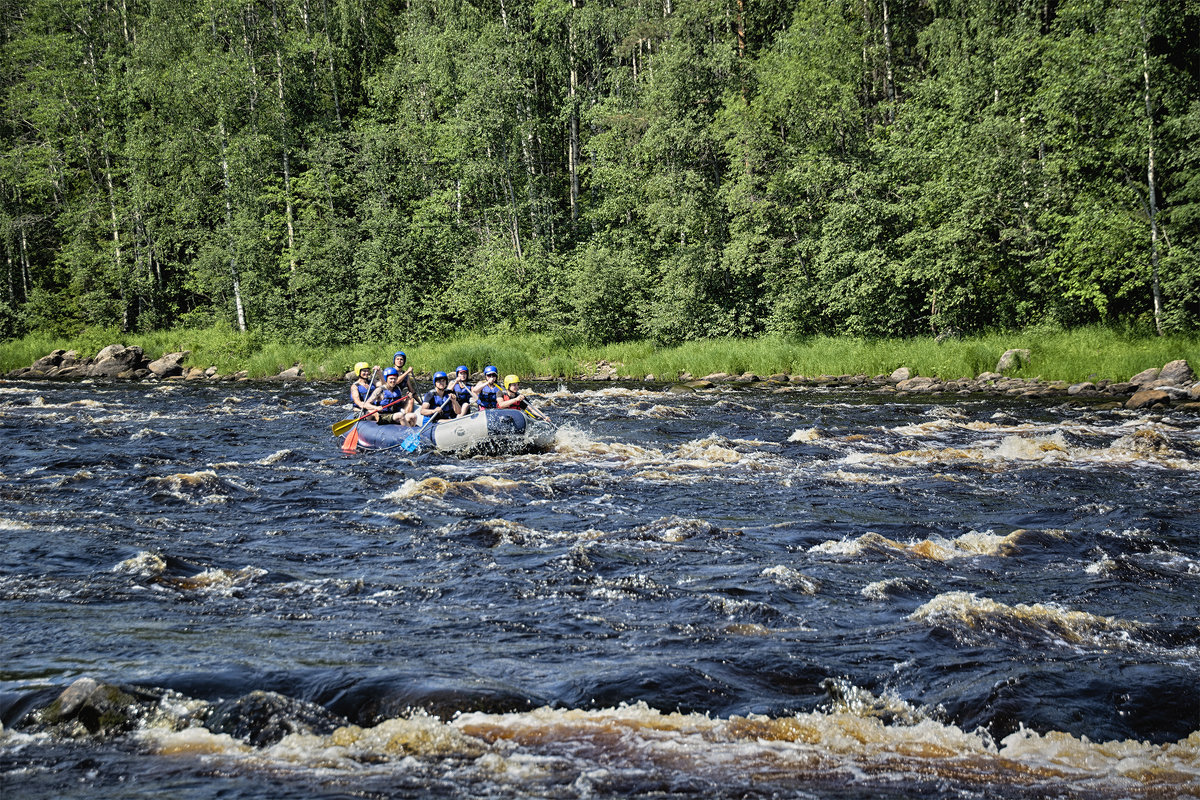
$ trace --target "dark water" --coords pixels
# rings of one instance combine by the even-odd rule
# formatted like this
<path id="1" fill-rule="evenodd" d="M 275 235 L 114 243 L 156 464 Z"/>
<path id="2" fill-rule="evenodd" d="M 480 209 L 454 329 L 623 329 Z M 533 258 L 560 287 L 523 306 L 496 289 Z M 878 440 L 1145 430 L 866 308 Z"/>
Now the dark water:
<path id="1" fill-rule="evenodd" d="M 474 459 L 392 452 L 344 458 L 329 430 L 341 416 L 342 387 L 0 383 L 0 634 L 0 772 L 4 797 L 830 797 L 1196 797 L 1200 771 L 1200 421 L 1195 414 L 1110 411 L 981 398 L 890 397 L 833 390 L 721 389 L 681 395 L 639 386 L 541 385 L 542 406 L 562 427 L 551 453 Z M 72 740 L 23 728 L 21 717 L 80 677 L 171 690 L 159 713 L 124 736 Z M 336 730 L 260 746 L 189 723 L 196 709 L 262 689 L 317 704 L 345 720 Z"/>

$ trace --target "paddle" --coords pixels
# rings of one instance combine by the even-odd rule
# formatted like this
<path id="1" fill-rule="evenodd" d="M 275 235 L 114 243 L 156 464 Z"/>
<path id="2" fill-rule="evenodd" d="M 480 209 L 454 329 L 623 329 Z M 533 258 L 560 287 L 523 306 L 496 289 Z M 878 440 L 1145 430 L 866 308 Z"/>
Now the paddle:
<path id="1" fill-rule="evenodd" d="M 552 421 L 547 416 L 527 405 L 522 411 L 531 419 L 553 425 Z"/>
<path id="2" fill-rule="evenodd" d="M 376 411 L 371 412 L 355 419 L 343 420 L 333 424 L 332 429 L 333 434 L 339 436 L 349 430 L 362 420 L 375 414 L 390 406 L 408 399 L 409 394 L 393 402 L 381 407 Z"/>
<path id="3" fill-rule="evenodd" d="M 414 452 L 418 447 L 421 433 L 433 420 L 437 416 L 437 412 L 429 415 L 425 421 L 419 428 L 408 435 L 401 443 L 401 447 L 410 453 Z M 453 393 L 448 392 L 448 397 L 437 407 L 440 412 L 454 397 Z"/>

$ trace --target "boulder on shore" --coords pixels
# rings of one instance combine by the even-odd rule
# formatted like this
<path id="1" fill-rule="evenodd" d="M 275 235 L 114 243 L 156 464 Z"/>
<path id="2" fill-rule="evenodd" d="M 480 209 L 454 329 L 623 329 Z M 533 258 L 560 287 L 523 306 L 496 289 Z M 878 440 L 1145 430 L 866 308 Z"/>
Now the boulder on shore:
<path id="1" fill-rule="evenodd" d="M 1179 386 L 1186 386 L 1195 381 L 1195 377 L 1187 361 L 1183 359 L 1179 359 L 1170 362 L 1164 366 L 1157 376 L 1158 381 L 1168 381 L 1172 384 Z"/>
<path id="2" fill-rule="evenodd" d="M 902 366 L 893 371 L 889 377 L 889 379 L 892 383 L 897 384 L 913 377 L 912 371 L 907 367 Z"/>
<path id="3" fill-rule="evenodd" d="M 158 359 L 150 362 L 146 368 L 160 379 L 181 374 L 183 370 L 182 363 L 192 351 L 180 351 L 165 354 Z"/>
<path id="4" fill-rule="evenodd" d="M 900 381 L 895 387 L 900 391 L 930 392 L 936 388 L 939 382 L 934 378 L 919 376 Z"/>
<path id="5" fill-rule="evenodd" d="M 87 370 L 87 375 L 95 377 L 117 378 L 121 373 L 139 369 L 144 367 L 145 361 L 144 353 L 141 347 L 113 344 L 102 349 L 95 358 L 93 363 Z"/>
<path id="6" fill-rule="evenodd" d="M 1149 368 L 1131 377 L 1129 382 L 1139 386 L 1158 380 L 1161 370 L 1158 368 Z"/>
<path id="7" fill-rule="evenodd" d="M 1157 404 L 1170 405 L 1171 400 L 1171 396 L 1168 392 L 1157 389 L 1144 389 L 1136 392 L 1126 401 L 1125 407 L 1129 409 L 1142 409 L 1149 408 Z"/>
<path id="8" fill-rule="evenodd" d="M 1004 373 L 1028 365 L 1031 359 L 1031 350 L 1023 348 L 1007 349 L 996 364 L 995 372 Z"/>
<path id="9" fill-rule="evenodd" d="M 273 379 L 281 381 L 291 381 L 303 379 L 304 373 L 302 366 L 297 365 L 282 371 Z"/>

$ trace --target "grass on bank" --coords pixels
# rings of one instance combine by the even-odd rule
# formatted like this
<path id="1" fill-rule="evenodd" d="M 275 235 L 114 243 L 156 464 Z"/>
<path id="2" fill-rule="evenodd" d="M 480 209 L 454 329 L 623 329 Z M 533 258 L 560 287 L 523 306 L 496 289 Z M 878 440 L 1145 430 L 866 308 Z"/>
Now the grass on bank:
<path id="1" fill-rule="evenodd" d="M 244 370 L 253 378 L 269 377 L 299 362 L 310 380 L 339 379 L 360 359 L 387 367 L 397 349 L 406 350 L 409 364 L 421 374 L 466 364 L 474 373 L 493 363 L 503 374 L 540 375 L 566 378 L 592 374 L 600 361 L 611 363 L 618 375 L 639 379 L 652 374 L 660 381 L 676 380 L 684 372 L 698 378 L 716 372 L 802 375 L 808 377 L 849 374 L 881 375 L 906 365 L 916 374 L 946 379 L 971 378 L 992 369 L 1007 348 L 1029 348 L 1031 363 L 1009 375 L 1050 380 L 1124 380 L 1141 371 L 1182 357 L 1200 372 L 1200 334 L 1152 337 L 1092 326 L 1069 331 L 993 333 L 939 343 L 930 338 L 867 340 L 821 336 L 805 338 L 713 339 L 662 347 L 646 342 L 591 346 L 543 334 L 468 336 L 454 340 L 402 345 L 379 342 L 331 348 L 313 348 L 216 327 L 124 335 L 113 329 L 91 329 L 67 340 L 34 334 L 0 344 L 0 373 L 28 365 L 57 348 L 77 351 L 81 356 L 93 356 L 107 344 L 139 345 L 151 359 L 178 350 L 191 350 L 187 365 L 205 368 L 215 366 L 222 375 Z"/>

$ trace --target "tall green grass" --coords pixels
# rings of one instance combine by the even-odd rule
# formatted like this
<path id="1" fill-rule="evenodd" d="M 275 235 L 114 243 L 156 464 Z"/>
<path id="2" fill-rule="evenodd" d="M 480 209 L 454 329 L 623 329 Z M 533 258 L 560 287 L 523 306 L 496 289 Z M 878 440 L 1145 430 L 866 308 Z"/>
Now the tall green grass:
<path id="1" fill-rule="evenodd" d="M 1067 381 L 1124 380 L 1145 369 L 1183 357 L 1200 372 L 1200 334 L 1150 338 L 1095 326 L 1070 331 L 995 333 L 938 343 L 930 339 L 865 340 L 820 336 L 797 340 L 780 337 L 703 340 L 665 348 L 643 341 L 594 346 L 545 334 L 468 335 L 461 338 L 401 346 L 379 341 L 332 348 L 311 348 L 295 343 L 266 340 L 254 334 L 218 327 L 201 329 L 187 328 L 127 336 L 111 329 L 92 329 L 65 341 L 35 334 L 0 344 L 0 373 L 26 365 L 57 348 L 71 349 L 90 357 L 107 344 L 140 345 L 151 359 L 173 351 L 190 350 L 188 366 L 215 367 L 224 375 L 245 369 L 252 378 L 267 377 L 300 363 L 309 379 L 340 379 L 358 360 L 388 367 L 397 348 L 405 350 L 409 363 L 420 375 L 467 365 L 475 374 L 491 363 L 504 374 L 566 378 L 592 374 L 599 362 L 608 362 L 620 376 L 674 380 L 686 373 L 698 378 L 712 373 L 819 376 L 848 374 L 885 375 L 904 365 L 918 374 L 945 379 L 972 377 L 994 369 L 1003 352 L 1011 347 L 1031 350 L 1031 362 L 1011 374 L 1017 377 Z"/>

